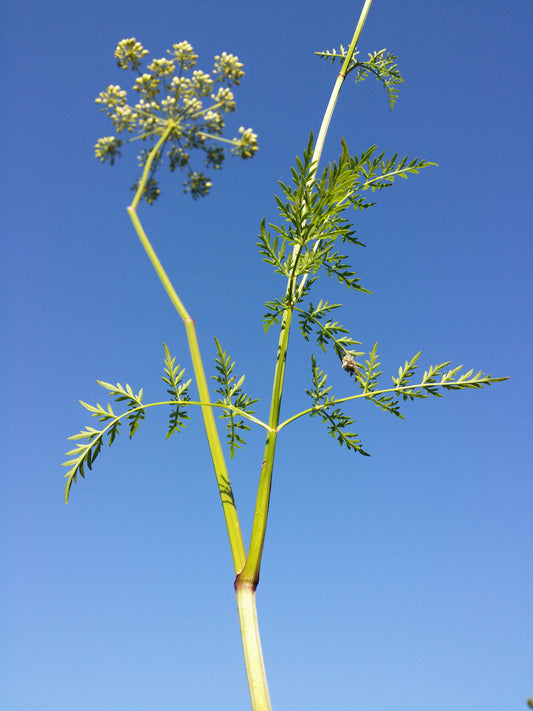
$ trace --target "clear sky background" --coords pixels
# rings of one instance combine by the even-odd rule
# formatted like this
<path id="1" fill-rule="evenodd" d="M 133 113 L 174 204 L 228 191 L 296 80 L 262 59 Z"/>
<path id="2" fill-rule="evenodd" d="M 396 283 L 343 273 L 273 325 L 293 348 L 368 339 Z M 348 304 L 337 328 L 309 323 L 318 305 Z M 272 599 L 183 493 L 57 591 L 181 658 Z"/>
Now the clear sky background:
<path id="1" fill-rule="evenodd" d="M 234 598 L 232 566 L 218 494 L 198 413 L 185 432 L 165 442 L 167 412 L 152 413 L 131 442 L 125 433 L 73 489 L 69 506 L 63 504 L 65 438 L 92 423 L 77 401 L 104 401 L 95 378 L 144 388 L 146 401 L 162 399 L 163 341 L 190 371 L 185 334 L 138 242 L 125 211 L 137 173 L 134 147 L 112 168 L 94 160 L 95 139 L 112 131 L 93 100 L 108 85 L 132 80 L 115 66 L 113 52 L 120 38 L 135 37 L 158 58 L 174 43 L 188 39 L 200 55 L 199 68 L 209 70 L 214 55 L 226 49 L 244 60 L 246 72 L 229 127 L 250 126 L 259 134 L 260 151 L 252 161 L 227 160 L 208 199 L 195 202 L 182 194 L 180 175 L 164 178 L 161 200 L 139 213 L 197 326 L 205 364 L 212 373 L 215 334 L 247 375 L 247 391 L 261 398 L 257 414 L 266 419 L 277 334 L 262 331 L 263 302 L 279 295 L 282 283 L 259 259 L 255 245 L 260 219 L 276 219 L 273 194 L 321 120 L 337 71 L 312 53 L 349 43 L 363 2 L 183 2 L 29 0 L 7 3 L 2 11 L 2 405 L 2 543 L 0 708 L 10 711 L 246 711 L 249 705 Z M 405 82 L 393 113 L 378 83 L 345 84 L 325 148 L 325 160 L 335 159 L 343 135 L 354 154 L 371 146 L 440 163 L 380 194 L 377 207 L 355 216 L 359 238 L 368 246 L 353 253 L 353 264 L 372 295 L 344 293 L 324 280 L 316 296 L 345 302 L 342 320 L 368 351 L 377 339 L 386 378 L 420 349 L 424 366 L 446 360 L 512 379 L 479 392 L 469 391 L 411 404 L 403 422 L 360 400 L 350 410 L 370 459 L 340 449 L 316 420 L 301 420 L 280 438 L 258 604 L 273 710 L 520 711 L 533 691 L 531 398 L 531 196 L 531 1 L 466 0 L 462 3 L 375 0 L 360 43 L 361 54 L 384 47 L 397 54 Z M 247 541 L 264 441 L 261 431 L 251 433 L 248 448 L 231 461 L 231 476 Z M 283 411 L 286 416 L 307 406 L 311 348 L 294 332 Z M 337 360 L 321 358 L 337 394 L 354 392 Z"/>

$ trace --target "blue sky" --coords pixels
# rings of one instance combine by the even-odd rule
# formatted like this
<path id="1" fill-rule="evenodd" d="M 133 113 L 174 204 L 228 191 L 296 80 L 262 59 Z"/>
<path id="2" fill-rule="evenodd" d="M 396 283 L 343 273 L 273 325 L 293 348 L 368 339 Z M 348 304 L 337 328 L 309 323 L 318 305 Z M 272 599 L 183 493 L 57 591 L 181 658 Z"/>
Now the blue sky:
<path id="1" fill-rule="evenodd" d="M 252 161 L 227 160 L 208 199 L 195 202 L 182 194 L 180 176 L 165 178 L 159 203 L 139 210 L 145 226 L 196 324 L 206 366 L 213 361 L 216 335 L 246 375 L 247 390 L 262 399 L 257 412 L 266 419 L 277 336 L 262 331 L 263 302 L 278 295 L 282 284 L 259 259 L 255 244 L 261 218 L 276 219 L 273 192 L 320 123 L 336 72 L 312 53 L 349 43 L 362 3 L 274 2 L 38 2 L 32 0 L 3 7 L 2 145 L 3 159 L 2 362 L 2 652 L 0 706 L 8 711 L 135 711 L 149 709 L 243 711 L 249 707 L 236 614 L 230 553 L 199 415 L 184 433 L 165 442 L 167 412 L 154 413 L 131 441 L 124 434 L 63 503 L 65 438 L 91 423 L 77 400 L 103 401 L 96 379 L 144 387 L 146 401 L 162 399 L 163 341 L 190 371 L 185 335 L 138 243 L 125 211 L 136 174 L 135 148 L 112 168 L 93 159 L 93 143 L 111 130 L 93 100 L 107 85 L 129 79 L 115 67 L 113 52 L 119 39 L 135 36 L 158 58 L 175 42 L 190 40 L 204 69 L 221 50 L 238 54 L 246 71 L 230 126 L 249 125 L 259 134 L 260 151 Z M 343 293 L 324 281 L 319 297 L 344 301 L 342 320 L 368 350 L 377 339 L 386 377 L 421 349 L 424 366 L 446 360 L 512 379 L 479 392 L 468 391 L 410 405 L 402 422 L 361 401 L 350 410 L 370 459 L 345 452 L 312 420 L 301 420 L 280 439 L 258 601 L 262 639 L 274 710 L 505 711 L 522 708 L 533 693 L 531 586 L 531 327 L 531 3 L 486 1 L 389 3 L 375 0 L 360 43 L 361 54 L 384 47 L 398 55 L 405 82 L 393 113 L 378 83 L 345 84 L 325 148 L 325 160 L 335 159 L 342 135 L 354 154 L 371 146 L 439 163 L 378 196 L 378 206 L 354 217 L 358 236 L 368 246 L 355 252 L 352 262 L 372 295 Z M 263 444 L 261 432 L 251 432 L 247 449 L 232 459 L 230 472 L 246 540 L 249 533 Z M 294 332 L 283 409 L 286 416 L 305 407 L 311 348 Z M 337 364 L 321 357 L 336 392 L 348 394 L 350 384 Z"/>

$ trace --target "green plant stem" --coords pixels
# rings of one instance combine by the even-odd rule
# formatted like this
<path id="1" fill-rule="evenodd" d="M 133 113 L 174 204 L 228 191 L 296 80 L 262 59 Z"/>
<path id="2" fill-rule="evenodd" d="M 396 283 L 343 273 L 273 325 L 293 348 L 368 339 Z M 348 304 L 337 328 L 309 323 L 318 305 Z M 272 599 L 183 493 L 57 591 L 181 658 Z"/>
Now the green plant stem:
<path id="1" fill-rule="evenodd" d="M 266 530 L 271 490 L 273 468 L 284 379 L 292 313 L 292 306 L 284 311 L 280 331 L 269 419 L 270 432 L 267 436 L 259 482 L 251 536 L 246 564 L 237 580 L 252 584 L 255 588 L 258 583 Z"/>
<path id="2" fill-rule="evenodd" d="M 245 565 L 241 573 L 237 575 L 235 585 L 243 645 L 253 711 L 271 711 L 258 627 L 255 593 L 259 580 L 268 517 L 275 452 L 276 447 L 290 330 L 295 296 L 293 273 L 289 276 L 286 293 L 291 299 L 284 311 L 280 330 L 269 418 L 269 431 L 266 441 L 257 494 L 251 537 Z M 334 108 L 352 56 L 366 19 L 372 0 L 366 0 L 343 68 L 336 81 L 322 124 L 314 151 L 313 161 L 316 161 L 313 176 L 317 169 L 326 135 Z M 293 264 L 295 268 L 300 252 L 296 247 L 293 251 Z"/>
<path id="3" fill-rule="evenodd" d="M 373 0 L 365 0 L 353 37 L 344 61 L 333 88 L 322 122 L 319 133 L 316 140 L 312 161 L 314 165 L 309 182 L 312 182 L 316 174 L 322 153 L 325 140 L 336 104 L 344 81 L 349 71 L 350 66 Z M 300 281 L 298 288 L 298 293 L 301 294 L 307 280 L 307 275 L 304 275 Z M 315 253 L 318 248 L 321 240 L 318 237 L 314 246 Z M 296 253 L 299 247 L 295 247 L 293 251 L 293 262 L 295 262 Z"/>
<path id="4" fill-rule="evenodd" d="M 322 124 L 316 142 L 313 156 L 313 160 L 317 166 L 321 156 L 325 139 L 329 126 L 338 98 L 342 85 L 348 73 L 350 64 L 354 54 L 371 6 L 373 0 L 366 0 L 362 10 L 350 45 L 346 56 L 332 91 L 323 119 Z"/>
<path id="5" fill-rule="evenodd" d="M 270 432 L 267 437 L 259 481 L 253 525 L 246 564 L 238 579 L 256 586 L 258 584 L 268 516 L 274 459 L 278 431 L 279 419 L 293 306 L 293 302 L 284 309 L 280 331 L 269 419 Z M 313 155 L 314 169 L 310 180 L 312 180 L 317 170 L 325 139 L 336 103 L 373 0 L 366 0 L 346 57 L 333 89 L 315 146 Z M 286 295 L 292 297 L 294 293 L 294 278 L 292 272 L 288 280 Z M 302 247 L 295 246 L 293 253 L 293 273 Z M 300 292 L 306 278 L 299 286 Z"/>
<path id="6" fill-rule="evenodd" d="M 159 277 L 168 296 L 184 323 L 198 389 L 204 423 L 216 477 L 224 514 L 230 545 L 234 568 L 236 576 L 242 569 L 246 559 L 246 554 L 233 494 L 213 413 L 209 391 L 198 344 L 194 321 L 185 309 L 148 238 L 136 213 L 136 209 L 144 191 L 153 160 L 164 144 L 173 129 L 173 125 L 169 124 L 159 141 L 150 152 L 132 204 L 127 209 L 136 232 L 154 269 Z"/>
<path id="7" fill-rule="evenodd" d="M 242 571 L 236 578 L 235 587 L 242 639 L 253 711 L 267 711 L 271 709 L 258 627 L 255 590 L 258 584 L 268 516 L 274 459 L 279 419 L 292 312 L 292 308 L 285 310 L 281 325 L 269 419 L 269 432 L 267 436 L 257 495 L 251 536 L 246 563 Z"/>

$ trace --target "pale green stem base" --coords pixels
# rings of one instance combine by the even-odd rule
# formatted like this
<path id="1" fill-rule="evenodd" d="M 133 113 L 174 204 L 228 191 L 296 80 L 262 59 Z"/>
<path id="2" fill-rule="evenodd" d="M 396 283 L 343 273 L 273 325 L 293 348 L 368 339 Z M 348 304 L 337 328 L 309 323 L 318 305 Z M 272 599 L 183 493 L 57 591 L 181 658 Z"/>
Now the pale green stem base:
<path id="1" fill-rule="evenodd" d="M 271 707 L 259 633 L 256 603 L 255 586 L 249 583 L 242 583 L 237 580 L 235 587 L 241 634 L 252 706 L 253 711 L 271 711 Z"/>

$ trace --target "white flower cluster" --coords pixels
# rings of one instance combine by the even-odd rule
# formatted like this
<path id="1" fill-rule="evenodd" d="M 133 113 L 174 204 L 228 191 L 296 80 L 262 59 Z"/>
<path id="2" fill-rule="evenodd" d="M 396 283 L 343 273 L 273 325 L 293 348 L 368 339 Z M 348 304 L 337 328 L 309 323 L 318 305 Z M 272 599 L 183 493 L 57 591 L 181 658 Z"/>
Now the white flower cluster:
<path id="1" fill-rule="evenodd" d="M 250 158 L 258 151 L 258 136 L 250 129 L 244 129 L 244 127 L 239 128 L 240 137 L 234 148 L 232 148 L 232 153 L 245 159 Z"/>
<path id="2" fill-rule="evenodd" d="M 138 74 L 132 88 L 140 96 L 136 104 L 128 105 L 127 92 L 118 85 L 110 85 L 95 100 L 110 118 L 117 133 L 138 133 L 135 137 L 145 141 L 159 140 L 164 133 L 170 148 L 167 153 L 172 171 L 177 167 L 188 171 L 185 189 L 195 197 L 205 196 L 211 187 L 211 181 L 200 172 L 191 170 L 189 163 L 192 148 L 205 151 L 204 160 L 207 166 L 216 169 L 220 168 L 225 158 L 224 147 L 212 144 L 218 140 L 232 144 L 231 153 L 244 158 L 252 157 L 257 150 L 257 135 L 250 129 L 239 128 L 239 137 L 230 140 L 221 138 L 224 127 L 223 113 L 235 112 L 236 102 L 230 85 L 239 84 L 244 72 L 237 56 L 224 52 L 216 56 L 212 74 L 195 69 L 190 76 L 183 76 L 184 72 L 195 67 L 198 56 L 189 42 L 175 43 L 169 53 L 171 58 L 152 59 L 144 72 L 139 68 L 148 52 L 134 37 L 120 41 L 115 52 L 118 66 L 124 70 L 130 68 Z M 102 161 L 108 159 L 113 164 L 115 157 L 120 154 L 121 140 L 110 136 L 99 139 L 95 147 L 95 156 Z M 151 176 L 152 196 L 145 196 L 150 203 L 159 193 L 156 180 Z M 161 152 L 154 165 L 157 169 L 162 158 Z M 207 96 L 212 103 L 208 106 L 203 105 Z M 150 151 L 143 151 L 145 161 Z"/>

